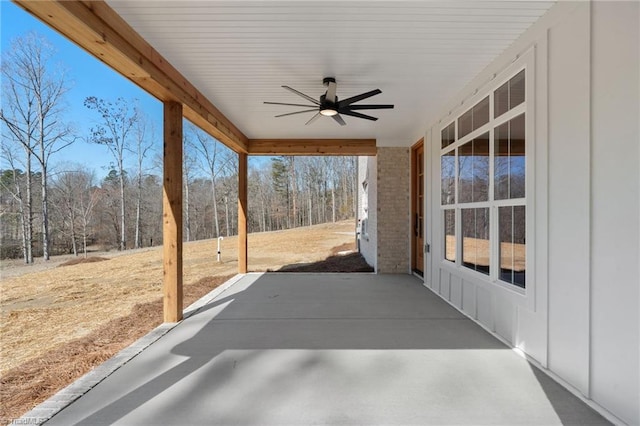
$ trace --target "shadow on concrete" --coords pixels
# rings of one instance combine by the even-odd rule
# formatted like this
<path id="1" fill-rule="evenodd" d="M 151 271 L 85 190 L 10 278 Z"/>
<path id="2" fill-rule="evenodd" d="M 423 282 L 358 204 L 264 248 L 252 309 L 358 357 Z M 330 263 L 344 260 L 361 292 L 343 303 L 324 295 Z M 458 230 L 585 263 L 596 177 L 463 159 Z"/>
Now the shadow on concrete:
<path id="1" fill-rule="evenodd" d="M 577 397 L 569 392 L 557 382 L 534 366 L 529 366 L 558 416 L 561 420 L 563 425 L 609 425 L 612 424 L 594 410 L 588 407 Z"/>
<path id="2" fill-rule="evenodd" d="M 342 255 L 338 254 L 330 256 L 322 261 L 307 263 L 288 264 L 275 271 L 276 272 L 307 272 L 324 273 L 328 272 L 337 273 L 362 272 L 374 272 L 374 268 L 368 264 L 362 255 L 357 252 Z M 269 270 L 266 272 L 274 272 Z"/>
<path id="3" fill-rule="evenodd" d="M 171 331 L 167 335 L 51 420 L 51 424 L 308 424 L 408 424 L 476 423 L 495 424 L 550 424 L 559 418 L 562 424 L 605 424 L 604 420 L 579 401 L 540 372 L 527 370 L 528 364 L 508 348 L 421 285 L 417 279 L 409 276 L 385 276 L 366 274 L 319 275 L 315 274 L 250 274 Z M 512 391 L 514 383 L 521 387 L 521 396 Z M 549 399 L 535 386 L 538 381 Z"/>

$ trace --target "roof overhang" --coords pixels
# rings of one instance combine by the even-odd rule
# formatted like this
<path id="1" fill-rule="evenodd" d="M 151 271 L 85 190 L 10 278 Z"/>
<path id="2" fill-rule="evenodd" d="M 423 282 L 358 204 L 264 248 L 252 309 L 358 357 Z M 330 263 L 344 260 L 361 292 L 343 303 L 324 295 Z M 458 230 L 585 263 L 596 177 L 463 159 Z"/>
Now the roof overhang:
<path id="1" fill-rule="evenodd" d="M 439 109 L 553 5 L 553 1 L 456 1 L 343 1 L 318 4 L 310 1 L 165 1 L 146 0 L 73 1 L 57 0 L 46 1 L 14 0 L 22 7 L 48 24 L 160 100 L 182 102 L 185 117 L 235 151 L 252 155 L 305 155 L 312 154 L 375 155 L 375 146 L 409 146 L 421 137 Z M 338 95 L 343 98 L 377 88 L 383 91 L 372 103 L 389 103 L 397 105 L 393 110 L 380 111 L 378 122 L 349 118 L 347 126 L 339 126 L 331 119 L 321 119 L 306 127 L 303 115 L 278 118 L 273 117 L 287 111 L 278 106 L 264 105 L 262 101 L 296 102 L 295 96 L 279 87 L 286 84 L 318 97 L 323 93 L 322 77 L 335 76 L 338 81 Z"/>

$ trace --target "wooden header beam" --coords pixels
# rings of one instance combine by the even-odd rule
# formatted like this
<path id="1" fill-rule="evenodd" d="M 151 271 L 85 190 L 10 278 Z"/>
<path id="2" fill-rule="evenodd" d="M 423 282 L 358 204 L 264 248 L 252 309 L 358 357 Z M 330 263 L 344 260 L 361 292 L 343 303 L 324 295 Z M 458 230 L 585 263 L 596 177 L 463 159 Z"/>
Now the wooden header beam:
<path id="1" fill-rule="evenodd" d="M 377 152 L 375 139 L 250 139 L 248 145 L 249 155 L 303 155 L 307 156 L 316 155 L 333 155 L 350 156 L 354 155 L 363 156 L 375 156 Z"/>
<path id="2" fill-rule="evenodd" d="M 13 0 L 20 6 L 49 25 L 151 94 L 164 102 L 170 101 L 183 103 L 185 117 L 236 152 L 247 153 L 247 137 L 181 74 L 112 9 L 103 0 L 79 1 L 51 0 L 47 1 L 31 0 Z"/>

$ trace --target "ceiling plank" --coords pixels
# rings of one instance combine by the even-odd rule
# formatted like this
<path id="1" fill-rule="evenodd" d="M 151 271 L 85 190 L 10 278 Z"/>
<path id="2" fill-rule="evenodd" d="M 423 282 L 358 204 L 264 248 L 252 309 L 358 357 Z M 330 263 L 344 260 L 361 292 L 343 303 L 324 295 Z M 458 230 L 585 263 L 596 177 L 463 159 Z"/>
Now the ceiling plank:
<path id="1" fill-rule="evenodd" d="M 377 152 L 375 139 L 250 139 L 248 145 L 249 151 L 249 155 L 302 155 L 309 156 L 313 155 L 368 156 L 375 156 Z"/>
<path id="2" fill-rule="evenodd" d="M 162 101 L 177 101 L 183 103 L 185 117 L 236 152 L 247 153 L 247 137 L 176 69 L 103 1 L 67 1 L 61 0 L 47 1 L 13 0 L 20 6 L 49 25 L 148 92 Z"/>

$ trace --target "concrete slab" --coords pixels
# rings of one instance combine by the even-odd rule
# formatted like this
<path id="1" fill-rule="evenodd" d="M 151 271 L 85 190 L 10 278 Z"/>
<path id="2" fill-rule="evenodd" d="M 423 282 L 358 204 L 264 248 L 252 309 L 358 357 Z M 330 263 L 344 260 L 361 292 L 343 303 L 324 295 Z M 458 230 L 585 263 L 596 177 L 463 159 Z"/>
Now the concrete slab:
<path id="1" fill-rule="evenodd" d="M 157 425 L 266 425 L 365 424 L 369 425 L 490 424 L 608 424 L 606 420 L 465 317 L 429 291 L 415 277 L 365 274 L 271 274 L 245 276 L 46 423 L 50 425 L 100 425 L 104 424 Z"/>

